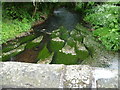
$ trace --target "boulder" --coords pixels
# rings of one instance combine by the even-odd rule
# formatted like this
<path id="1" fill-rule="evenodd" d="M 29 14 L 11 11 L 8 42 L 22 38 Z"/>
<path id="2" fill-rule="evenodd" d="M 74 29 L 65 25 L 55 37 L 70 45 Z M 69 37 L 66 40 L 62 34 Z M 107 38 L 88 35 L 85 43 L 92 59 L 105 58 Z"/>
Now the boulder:
<path id="1" fill-rule="evenodd" d="M 59 37 L 55 37 L 57 38 L 54 38 L 50 41 L 49 46 L 48 46 L 51 51 L 56 52 L 62 49 L 64 45 L 65 41 L 59 38 Z"/>
<path id="2" fill-rule="evenodd" d="M 70 46 L 66 44 L 62 49 L 57 52 L 56 53 L 54 57 L 54 59 L 53 63 L 62 64 L 70 65 L 71 64 L 77 64 L 77 59 L 76 55 L 75 48 Z"/>
<path id="3" fill-rule="evenodd" d="M 88 59 L 89 53 L 88 51 L 82 43 L 79 43 L 77 40 L 76 49 L 77 57 L 81 60 L 85 60 L 87 57 Z"/>

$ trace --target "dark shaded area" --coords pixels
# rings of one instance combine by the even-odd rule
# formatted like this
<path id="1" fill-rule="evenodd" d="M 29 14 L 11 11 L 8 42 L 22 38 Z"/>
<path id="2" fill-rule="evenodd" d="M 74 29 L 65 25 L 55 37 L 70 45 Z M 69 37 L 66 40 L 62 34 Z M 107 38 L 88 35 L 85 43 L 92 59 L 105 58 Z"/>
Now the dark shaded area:
<path id="1" fill-rule="evenodd" d="M 61 26 L 63 26 L 68 30 L 70 31 L 73 30 L 77 23 L 80 23 L 78 22 L 82 21 L 82 19 L 79 13 L 79 16 L 77 13 L 73 12 L 74 13 L 69 12 L 66 8 L 59 8 L 53 11 L 53 15 L 49 17 L 48 18 L 44 23 L 38 26 L 33 27 L 34 30 L 37 35 L 41 33 L 41 32 L 48 33 L 52 32 L 52 31 L 57 29 Z"/>

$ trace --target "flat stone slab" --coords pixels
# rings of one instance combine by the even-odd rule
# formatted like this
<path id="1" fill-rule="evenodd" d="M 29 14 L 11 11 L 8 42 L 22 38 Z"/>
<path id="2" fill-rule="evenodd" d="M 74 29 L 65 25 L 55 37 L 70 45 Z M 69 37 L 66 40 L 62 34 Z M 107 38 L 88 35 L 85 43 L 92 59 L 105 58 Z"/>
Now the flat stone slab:
<path id="1" fill-rule="evenodd" d="M 71 65 L 53 64 L 34 64 L 30 63 L 12 62 L 0 62 L 0 86 L 2 86 L 5 88 L 118 88 L 118 70 L 114 69 L 110 69 L 95 67 L 91 67 L 87 65 Z"/>
<path id="2" fill-rule="evenodd" d="M 92 84 L 92 87 L 95 88 L 118 88 L 118 70 L 109 68 L 110 69 L 106 68 L 100 68 L 92 67 L 94 68 L 92 72 L 93 74 L 93 79 L 94 77 L 93 81 L 94 80 Z"/>
<path id="3" fill-rule="evenodd" d="M 26 63 L 12 62 L 7 62 L 3 63 L 0 63 L 0 78 L 2 78 L 2 82 L 0 82 L 0 85 L 21 87 L 25 87 L 30 88 L 30 87 L 35 88 L 58 88 L 60 84 L 60 80 L 62 72 L 63 72 L 64 66 L 65 65 L 56 65 L 40 64 L 30 64 Z"/>

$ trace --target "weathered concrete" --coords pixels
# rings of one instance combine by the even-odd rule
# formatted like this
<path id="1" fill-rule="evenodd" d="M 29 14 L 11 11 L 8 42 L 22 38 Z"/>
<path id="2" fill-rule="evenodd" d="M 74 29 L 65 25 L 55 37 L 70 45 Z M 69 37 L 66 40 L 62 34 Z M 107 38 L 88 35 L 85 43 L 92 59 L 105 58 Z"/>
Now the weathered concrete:
<path id="1" fill-rule="evenodd" d="M 66 66 L 66 70 L 65 75 L 63 81 L 64 79 L 64 87 L 67 88 L 91 88 L 92 80 L 92 76 L 91 69 L 92 71 L 91 67 L 90 67 L 86 65 L 81 66 L 83 65 L 72 65 L 68 66 L 70 65 Z"/>
<path id="2" fill-rule="evenodd" d="M 2 82 L 0 82 L 0 85 L 13 86 L 21 87 L 25 87 L 42 88 L 46 88 L 44 87 L 51 88 L 58 88 L 60 84 L 61 76 L 61 75 L 64 70 L 63 71 L 64 67 L 63 65 L 56 65 L 40 64 L 42 65 L 38 64 L 34 64 L 22 63 L 10 62 L 8 62 L 4 63 L 0 63 L 1 64 L 3 65 L 0 65 L 1 66 L 0 73 L 0 77 L 2 80 Z"/>
<path id="3" fill-rule="evenodd" d="M 29 63 L 13 62 L 0 62 L 0 77 L 1 79 L 0 86 L 7 87 L 13 87 L 11 88 L 17 87 L 34 88 L 118 88 L 118 71 L 114 69 L 108 69 L 93 67 L 91 67 L 87 65 L 66 65 L 58 64 L 60 65 L 55 64 L 49 65 L 51 64 L 33 64 Z"/>

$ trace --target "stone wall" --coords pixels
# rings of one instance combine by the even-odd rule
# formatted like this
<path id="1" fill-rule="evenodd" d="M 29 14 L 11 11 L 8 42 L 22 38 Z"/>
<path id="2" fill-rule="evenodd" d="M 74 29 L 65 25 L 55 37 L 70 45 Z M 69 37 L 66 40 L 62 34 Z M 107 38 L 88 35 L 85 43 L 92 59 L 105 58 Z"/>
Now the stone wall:
<path id="1" fill-rule="evenodd" d="M 71 65 L 53 64 L 33 64 L 29 63 L 13 62 L 0 62 L 0 77 L 1 79 L 0 86 L 5 87 L 13 88 L 17 87 L 30 88 L 118 88 L 118 70 L 114 69 L 107 69 L 95 67 L 91 67 L 87 65 Z"/>

